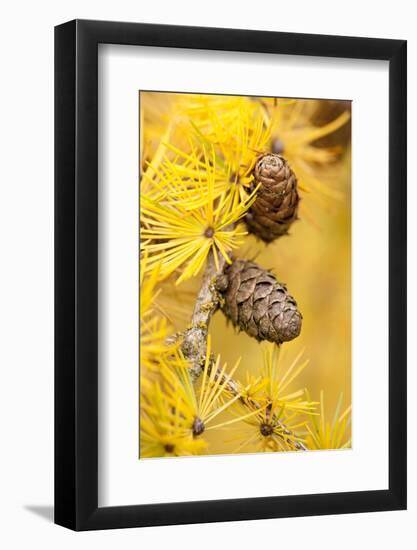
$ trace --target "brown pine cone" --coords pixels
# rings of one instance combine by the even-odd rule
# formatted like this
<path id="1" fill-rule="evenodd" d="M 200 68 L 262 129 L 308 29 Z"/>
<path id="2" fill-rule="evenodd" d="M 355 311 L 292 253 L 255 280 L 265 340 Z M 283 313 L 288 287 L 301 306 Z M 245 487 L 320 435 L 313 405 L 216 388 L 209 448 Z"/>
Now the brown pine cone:
<path id="1" fill-rule="evenodd" d="M 301 332 L 302 315 L 298 310 L 296 301 L 288 293 L 285 285 L 278 282 L 273 274 L 250 261 L 242 260 L 236 260 L 230 265 L 226 266 L 224 273 L 217 278 L 216 287 L 223 298 L 221 308 L 225 315 L 234 323 L 232 324 L 258 340 L 267 340 L 278 344 L 295 339 Z"/>
<path id="2" fill-rule="evenodd" d="M 268 243 L 288 233 L 289 227 L 297 218 L 299 199 L 297 188 L 297 179 L 286 160 L 280 155 L 272 153 L 265 153 L 258 158 L 253 171 L 254 179 L 252 186 L 252 191 L 260 183 L 256 199 L 244 219 L 249 231 L 262 240 Z"/>

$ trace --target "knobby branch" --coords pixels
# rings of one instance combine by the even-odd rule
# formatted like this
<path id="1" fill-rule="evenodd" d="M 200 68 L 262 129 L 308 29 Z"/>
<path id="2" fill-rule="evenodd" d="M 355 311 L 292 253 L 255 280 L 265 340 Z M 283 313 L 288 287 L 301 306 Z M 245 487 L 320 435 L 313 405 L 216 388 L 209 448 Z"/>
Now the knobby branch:
<path id="1" fill-rule="evenodd" d="M 223 256 L 219 255 L 217 267 L 214 259 L 213 252 L 210 251 L 202 280 L 201 286 L 197 295 L 196 301 L 191 319 L 190 327 L 181 334 L 182 341 L 181 348 L 185 358 L 189 361 L 192 380 L 196 382 L 204 367 L 206 356 L 207 343 L 209 324 L 213 315 L 220 305 L 221 296 L 216 288 L 216 278 L 223 273 L 226 262 Z M 281 428 L 282 432 L 282 438 L 286 440 L 295 450 L 307 450 L 303 444 L 292 439 L 293 432 L 286 427 L 281 421 L 276 418 L 271 418 L 272 423 Z M 252 399 L 244 398 L 241 396 L 241 402 L 251 410 L 262 409 L 261 405 Z M 236 396 L 240 394 L 239 385 L 235 380 L 229 379 L 227 383 L 228 389 L 232 395 Z M 213 360 L 210 364 L 214 364 Z"/>
<path id="2" fill-rule="evenodd" d="M 182 351 L 184 355 L 190 363 L 190 373 L 194 381 L 198 378 L 204 365 L 207 345 L 208 330 L 210 321 L 213 315 L 219 306 L 220 296 L 215 286 L 217 276 L 222 273 L 226 262 L 221 254 L 218 258 L 218 267 L 214 259 L 213 253 L 211 250 L 208 256 L 207 263 L 203 276 L 201 286 L 197 295 L 190 326 L 182 335 Z"/>

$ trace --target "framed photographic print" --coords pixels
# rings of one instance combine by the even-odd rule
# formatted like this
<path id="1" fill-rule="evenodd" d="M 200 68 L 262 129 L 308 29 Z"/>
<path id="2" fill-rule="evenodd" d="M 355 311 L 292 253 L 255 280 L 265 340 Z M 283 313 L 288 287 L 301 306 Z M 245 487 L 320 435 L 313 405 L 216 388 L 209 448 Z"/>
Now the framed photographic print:
<path id="1" fill-rule="evenodd" d="M 55 522 L 75 530 L 83 530 L 405 509 L 406 505 L 406 41 L 77 20 L 55 27 L 55 256 L 56 260 L 55 401 Z"/>

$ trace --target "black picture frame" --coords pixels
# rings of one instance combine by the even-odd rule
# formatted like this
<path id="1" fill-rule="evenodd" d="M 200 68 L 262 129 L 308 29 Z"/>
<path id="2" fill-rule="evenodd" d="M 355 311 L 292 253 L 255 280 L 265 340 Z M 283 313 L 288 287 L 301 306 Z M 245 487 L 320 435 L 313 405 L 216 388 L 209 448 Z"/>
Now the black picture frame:
<path id="1" fill-rule="evenodd" d="M 406 509 L 406 111 L 406 41 L 212 28 L 204 28 L 96 21 L 74 20 L 55 27 L 55 523 L 76 530 L 86 530 L 269 518 L 395 510 Z M 98 43 L 180 48 L 379 60 L 389 61 L 389 488 L 385 490 L 254 498 L 112 507 L 98 507 L 98 352 L 97 348 L 98 316 Z"/>

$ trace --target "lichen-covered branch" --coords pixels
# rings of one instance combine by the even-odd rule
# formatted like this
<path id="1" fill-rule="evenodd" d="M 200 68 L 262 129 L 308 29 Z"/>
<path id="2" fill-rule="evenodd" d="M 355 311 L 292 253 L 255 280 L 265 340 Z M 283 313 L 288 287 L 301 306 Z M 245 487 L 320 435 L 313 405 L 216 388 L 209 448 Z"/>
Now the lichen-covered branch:
<path id="1" fill-rule="evenodd" d="M 182 335 L 182 351 L 184 355 L 190 363 L 190 373 L 194 381 L 198 378 L 204 365 L 207 345 L 208 329 L 210 321 L 212 316 L 219 306 L 220 296 L 215 287 L 216 277 L 222 273 L 226 262 L 220 254 L 218 260 L 218 266 L 216 266 L 212 252 L 210 252 L 207 262 L 200 289 L 197 296 L 189 328 L 186 329 Z"/>
<path id="2" fill-rule="evenodd" d="M 219 306 L 221 297 L 216 289 L 216 280 L 218 276 L 222 274 L 226 263 L 223 257 L 219 258 L 218 268 L 215 264 L 213 254 L 210 252 L 207 262 L 200 289 L 197 296 L 189 328 L 184 331 L 181 335 L 182 341 L 181 348 L 184 355 L 190 363 L 190 373 L 194 382 L 198 379 L 204 366 L 206 358 L 207 341 L 209 325 L 211 318 Z M 293 439 L 294 434 L 278 418 L 270 418 L 271 425 L 279 426 L 282 431 L 282 438 L 286 439 L 287 443 L 296 450 L 306 450 L 305 446 L 300 442 Z M 227 384 L 227 388 L 234 397 L 240 394 L 239 384 L 233 379 L 228 379 Z M 242 404 L 253 410 L 263 408 L 254 399 L 246 398 L 241 397 Z"/>

